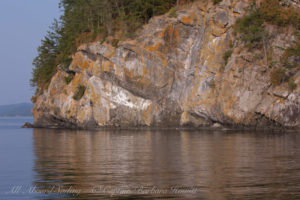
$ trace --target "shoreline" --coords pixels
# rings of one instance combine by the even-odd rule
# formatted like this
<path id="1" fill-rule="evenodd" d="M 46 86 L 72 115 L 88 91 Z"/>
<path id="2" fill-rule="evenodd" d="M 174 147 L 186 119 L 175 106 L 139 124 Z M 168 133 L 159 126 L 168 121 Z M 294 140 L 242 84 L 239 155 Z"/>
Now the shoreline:
<path id="1" fill-rule="evenodd" d="M 292 127 L 254 127 L 240 126 L 242 127 L 236 126 L 227 126 L 215 127 L 211 126 L 203 127 L 181 126 L 175 127 L 177 126 L 164 127 L 160 126 L 154 127 L 139 126 L 117 127 L 112 126 L 106 127 L 89 128 L 73 127 L 66 127 L 60 126 L 62 127 L 54 126 L 38 126 L 27 122 L 27 123 L 24 124 L 22 128 L 48 129 L 66 130 L 89 131 L 124 131 L 128 130 L 137 131 L 226 131 L 250 131 L 281 132 L 300 132 L 300 128 Z"/>

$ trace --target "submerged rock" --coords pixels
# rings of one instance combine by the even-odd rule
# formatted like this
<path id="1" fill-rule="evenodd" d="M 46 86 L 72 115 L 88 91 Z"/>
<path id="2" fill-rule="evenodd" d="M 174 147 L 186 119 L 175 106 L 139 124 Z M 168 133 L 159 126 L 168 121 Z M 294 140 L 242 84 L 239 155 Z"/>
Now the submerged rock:
<path id="1" fill-rule="evenodd" d="M 28 122 L 27 122 L 21 127 L 24 128 L 34 128 L 34 125 Z"/>
<path id="2" fill-rule="evenodd" d="M 300 127 L 300 87 L 290 92 L 287 86 L 279 89 L 271 85 L 269 79 L 271 71 L 262 52 L 250 52 L 240 44 L 232 45 L 234 40 L 232 26 L 238 17 L 243 14 L 243 9 L 250 2 L 233 0 L 230 6 L 227 5 L 229 1 L 225 1 L 218 5 L 206 1 L 200 2 L 177 12 L 177 17 L 173 18 L 167 15 L 155 17 L 138 32 L 138 36 L 132 40 L 121 41 L 116 48 L 109 44 L 96 42 L 89 44 L 82 45 L 74 56 L 68 71 L 75 73 L 74 79 L 68 84 L 63 80 L 68 74 L 60 69 L 52 79 L 48 89 L 36 97 L 33 113 L 36 126 L 58 128 L 81 128 L 94 129 L 102 127 L 177 127 L 187 125 L 197 127 L 221 124 L 262 127 L 269 126 Z M 284 53 L 277 47 L 291 42 L 293 31 L 281 31 L 274 28 L 269 48 L 273 50 L 273 57 L 278 58 Z M 78 100 L 72 99 L 79 85 L 85 85 L 84 95 Z M 232 47 L 232 54 L 225 65 L 223 57 L 224 52 Z M 300 84 L 300 72 L 295 76 L 295 83 Z M 259 59 L 255 54 L 262 55 Z"/>

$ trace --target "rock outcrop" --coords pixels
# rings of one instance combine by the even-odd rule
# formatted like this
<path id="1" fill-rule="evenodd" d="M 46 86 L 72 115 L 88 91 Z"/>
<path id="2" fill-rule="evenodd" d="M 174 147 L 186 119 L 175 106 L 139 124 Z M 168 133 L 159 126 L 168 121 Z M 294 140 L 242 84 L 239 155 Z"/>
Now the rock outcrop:
<path id="1" fill-rule="evenodd" d="M 74 57 L 68 71 L 59 70 L 52 79 L 48 89 L 36 97 L 35 105 L 33 110 L 35 126 L 59 128 L 86 128 L 91 129 L 103 127 L 149 127 L 210 126 L 216 123 L 224 125 L 231 125 L 256 127 L 277 126 L 296 128 L 300 128 L 300 87 L 292 91 L 288 87 L 286 83 L 274 87 L 270 82 L 270 74 L 272 70 L 269 66 L 266 52 L 258 50 L 250 51 L 243 47 L 242 43 L 234 39 L 232 26 L 237 18 L 245 14 L 244 10 L 250 3 L 246 0 L 224 0 L 216 6 L 212 2 L 202 3 L 197 3 L 177 11 L 176 17 L 166 15 L 155 17 L 138 32 L 138 36 L 134 39 L 119 42 L 118 47 L 114 47 L 108 42 L 101 43 L 97 42 L 81 45 Z M 273 54 L 273 58 L 278 59 L 285 52 L 281 50 L 291 44 L 294 38 L 292 30 L 282 30 L 278 27 L 268 26 L 272 35 L 268 45 Z M 79 100 L 75 100 L 73 96 L 79 84 L 85 86 L 84 94 Z M 232 47 L 232 54 L 225 65 L 223 54 Z M 70 83 L 66 83 L 65 78 L 69 73 L 76 74 Z M 300 84 L 300 72 L 295 75 L 295 83 Z"/>

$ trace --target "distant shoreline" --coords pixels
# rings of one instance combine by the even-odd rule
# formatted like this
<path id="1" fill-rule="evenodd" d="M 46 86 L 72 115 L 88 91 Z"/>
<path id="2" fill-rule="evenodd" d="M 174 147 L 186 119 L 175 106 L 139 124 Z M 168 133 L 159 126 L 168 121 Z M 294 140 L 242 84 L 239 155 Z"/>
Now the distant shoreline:
<path id="1" fill-rule="evenodd" d="M 0 116 L 0 118 L 33 118 L 33 115 L 27 115 L 25 116 Z"/>
<path id="2" fill-rule="evenodd" d="M 29 103 L 20 103 L 20 104 L 2 105 L 0 107 L 0 117 L 12 117 L 16 118 L 23 117 L 31 117 L 33 116 L 31 111 L 33 107 L 33 104 Z"/>

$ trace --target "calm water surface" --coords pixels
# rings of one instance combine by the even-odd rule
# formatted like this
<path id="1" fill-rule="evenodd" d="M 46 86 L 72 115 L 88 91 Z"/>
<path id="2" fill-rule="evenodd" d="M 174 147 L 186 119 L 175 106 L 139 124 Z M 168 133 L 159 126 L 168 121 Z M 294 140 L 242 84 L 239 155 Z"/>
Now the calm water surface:
<path id="1" fill-rule="evenodd" d="M 0 118 L 0 199 L 6 200 L 13 199 L 19 200 L 28 199 L 159 199 L 292 199 L 300 199 L 300 133 L 240 132 L 200 131 L 189 132 L 185 131 L 102 131 L 96 132 L 35 129 L 24 129 L 18 128 L 26 121 L 32 121 L 32 118 Z"/>

